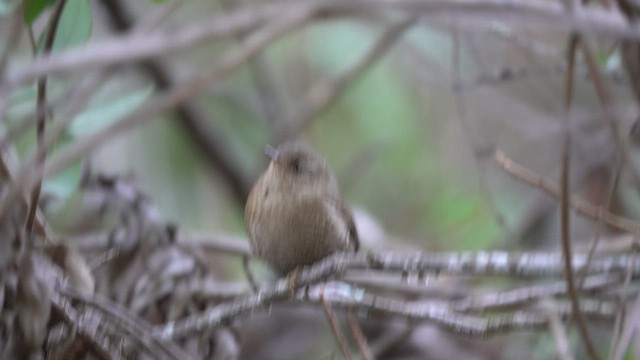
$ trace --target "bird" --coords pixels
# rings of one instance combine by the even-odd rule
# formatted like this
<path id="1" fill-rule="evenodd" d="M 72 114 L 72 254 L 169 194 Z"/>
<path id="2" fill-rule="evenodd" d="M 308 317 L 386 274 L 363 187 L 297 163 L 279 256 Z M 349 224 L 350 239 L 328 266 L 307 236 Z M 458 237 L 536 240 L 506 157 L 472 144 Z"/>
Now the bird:
<path id="1" fill-rule="evenodd" d="M 271 158 L 269 165 L 253 186 L 248 196 L 245 209 L 245 223 L 250 242 L 252 255 L 262 260 L 280 275 L 286 275 L 305 266 L 312 264 L 336 252 L 359 251 L 359 238 L 351 212 L 344 202 L 335 176 L 322 157 L 315 153 L 310 147 L 298 142 L 286 142 L 276 148 L 266 145 L 265 154 Z"/>

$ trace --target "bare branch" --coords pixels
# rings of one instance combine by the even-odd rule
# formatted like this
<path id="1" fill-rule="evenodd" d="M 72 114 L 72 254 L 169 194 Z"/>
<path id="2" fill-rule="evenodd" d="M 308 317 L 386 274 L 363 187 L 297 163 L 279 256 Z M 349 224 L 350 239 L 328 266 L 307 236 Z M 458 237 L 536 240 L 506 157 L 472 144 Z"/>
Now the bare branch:
<path id="1" fill-rule="evenodd" d="M 214 114 L 204 112 L 196 105 L 195 101 L 190 101 L 177 105 L 174 111 L 178 124 L 183 127 L 194 143 L 206 157 L 209 163 L 225 180 L 235 196 L 238 203 L 245 203 L 249 190 L 249 185 L 245 175 L 243 174 L 233 153 L 228 150 L 227 140 L 213 125 L 217 121 L 211 121 Z M 155 23 L 174 7 L 178 6 L 183 0 L 177 0 L 160 10 L 161 14 L 151 14 L 149 19 L 144 19 L 134 27 L 133 21 L 126 7 L 127 3 L 117 0 L 100 1 L 107 11 L 112 28 L 120 33 L 135 28 L 131 31 L 147 31 L 148 27 Z M 168 90 L 175 86 L 175 82 L 169 68 L 156 59 L 147 59 L 137 63 L 155 83 L 158 89 L 162 91 Z"/>
<path id="2" fill-rule="evenodd" d="M 361 353 L 363 359 L 368 360 L 373 360 L 374 358 L 370 348 L 369 347 L 367 341 L 357 320 L 350 308 L 347 313 L 347 318 L 348 324 L 356 340 Z"/>
<path id="3" fill-rule="evenodd" d="M 552 283 L 537 285 L 509 290 L 469 296 L 467 298 L 451 302 L 451 307 L 457 311 L 463 312 L 470 311 L 487 311 L 511 308 L 528 303 L 561 296 L 565 296 L 568 294 L 565 280 Z M 579 290 L 583 293 L 612 287 L 620 284 L 621 276 L 617 274 L 609 274 L 605 275 L 597 275 L 586 279 L 583 285 Z"/>
<path id="4" fill-rule="evenodd" d="M 622 157 L 624 163 L 631 174 L 637 186 L 640 186 L 640 172 L 637 168 L 631 157 L 631 149 L 626 137 L 623 133 L 618 122 L 612 111 L 612 104 L 610 92 L 604 81 L 596 60 L 594 55 L 587 42 L 581 40 L 580 46 L 584 55 L 586 62 L 599 103 L 604 115 L 604 120 L 609 126 L 610 130 Z"/>
<path id="5" fill-rule="evenodd" d="M 575 195 L 570 195 L 570 204 L 573 209 L 580 214 L 584 215 L 593 219 L 600 220 L 613 227 L 622 230 L 635 234 L 640 234 L 640 225 L 635 221 L 612 213 L 605 208 L 593 205 Z M 560 195 L 560 190 L 558 186 L 534 172 L 516 163 L 510 159 L 501 151 L 497 149 L 495 156 L 497 163 L 506 171 L 511 175 L 533 186 L 537 187 L 558 198 Z"/>
<path id="6" fill-rule="evenodd" d="M 223 78 L 238 68 L 254 55 L 272 42 L 288 32 L 307 23 L 313 13 L 310 9 L 305 9 L 298 12 L 288 12 L 284 19 L 258 31 L 248 38 L 242 45 L 226 54 L 211 70 L 198 75 L 193 79 L 158 96 L 115 123 L 96 133 L 91 134 L 82 138 L 60 152 L 48 162 L 47 175 L 53 175 L 90 153 L 103 143 L 124 131 L 154 119 L 154 115 L 172 108 L 199 93 L 211 83 Z M 4 194 L 0 209 L 0 220 L 15 201 L 19 193 L 25 188 L 32 186 L 38 178 L 42 176 L 43 170 L 43 165 L 36 166 L 33 171 L 28 170 L 36 162 L 32 160 L 29 166 L 16 177 L 16 183 L 9 191 Z M 51 147 L 55 141 L 55 138 L 48 138 L 45 144 L 45 148 Z"/>
<path id="7" fill-rule="evenodd" d="M 446 14 L 469 15 L 487 15 L 502 19 L 506 16 L 512 16 L 520 21 L 529 20 L 563 29 L 579 32 L 614 36 L 631 39 L 640 39 L 640 29 L 629 24 L 619 12 L 586 7 L 574 12 L 567 12 L 563 4 L 542 1 L 472 0 L 435 0 L 427 2 L 414 0 L 360 0 L 347 2 L 334 0 L 322 1 L 285 1 L 268 5 L 254 9 L 244 9 L 198 23 L 181 30 L 159 34 L 137 34 L 95 43 L 38 60 L 26 66 L 10 71 L 6 83 L 11 86 L 29 81 L 44 75 L 65 71 L 77 71 L 97 66 L 137 60 L 153 56 L 209 39 L 229 36 L 237 33 L 255 29 L 268 19 L 292 12 L 308 11 L 313 8 L 321 11 L 315 13 L 334 17 L 351 15 L 360 16 L 372 11 L 399 10 L 418 16 L 434 16 Z"/>
<path id="8" fill-rule="evenodd" d="M 557 355 L 560 360 L 570 360 L 574 359 L 570 351 L 569 343 L 566 330 L 562 324 L 560 318 L 556 312 L 555 304 L 550 301 L 546 301 L 542 303 L 543 311 L 549 322 L 549 327 L 553 336 L 556 346 L 556 351 Z"/>
<path id="9" fill-rule="evenodd" d="M 149 353 L 154 354 L 155 358 L 186 359 L 191 359 L 191 357 L 173 343 L 169 342 L 160 341 L 151 335 L 151 327 L 142 320 L 127 311 L 117 304 L 112 302 L 97 295 L 90 297 L 84 296 L 70 289 L 63 289 L 58 290 L 61 295 L 73 300 L 80 301 L 86 305 L 94 308 L 105 315 L 109 316 L 109 322 L 115 327 L 129 335 L 131 339 L 133 339 L 142 344 Z"/>
<path id="10" fill-rule="evenodd" d="M 239 11 L 225 15 L 215 20 L 207 19 L 201 22 L 192 24 L 179 31 L 168 31 L 149 33 L 133 32 L 127 35 L 115 37 L 104 41 L 91 42 L 81 47 L 54 54 L 35 60 L 31 64 L 19 69 L 11 69 L 5 80 L 7 84 L 14 86 L 37 78 L 46 75 L 69 71 L 73 72 L 144 59 L 187 46 L 193 45 L 206 40 L 230 36 L 236 33 L 250 31 L 255 29 L 263 24 L 265 20 L 274 15 L 277 8 L 272 6 L 271 11 L 258 12 L 254 11 Z"/>
<path id="11" fill-rule="evenodd" d="M 561 245 L 565 266 L 565 276 L 567 283 L 567 289 L 574 315 L 577 320 L 579 332 L 583 342 L 591 358 L 595 359 L 599 359 L 599 355 L 596 350 L 587 327 L 586 321 L 583 315 L 580 311 L 580 302 L 575 284 L 575 277 L 571 262 L 572 255 L 570 231 L 569 200 L 570 195 L 569 174 L 571 147 L 571 131 L 573 91 L 575 60 L 577 47 L 580 42 L 580 36 L 574 33 L 570 33 L 568 41 L 568 70 L 566 76 L 564 99 L 565 115 L 563 123 L 563 138 L 562 153 L 561 182 L 560 203 L 561 209 L 560 213 L 561 223 Z M 571 4 L 575 4 L 574 0 Z"/>
<path id="12" fill-rule="evenodd" d="M 324 312 L 331 329 L 333 335 L 335 340 L 339 347 L 344 357 L 349 360 L 353 359 L 351 352 L 347 343 L 347 340 L 342 331 L 339 322 L 335 313 L 332 308 L 331 302 L 326 300 L 324 297 L 324 286 L 321 286 L 320 293 L 319 297 L 320 297 L 319 301 L 322 305 Z"/>
<path id="13" fill-rule="evenodd" d="M 54 309 L 68 322 L 73 325 L 77 332 L 90 342 L 101 359 L 124 359 L 122 349 L 111 341 L 107 335 L 105 330 L 108 326 L 99 314 L 95 312 L 88 312 L 82 313 L 78 311 L 72 306 L 71 302 L 58 293 L 54 293 L 51 298 Z M 102 323 L 102 327 L 97 325 Z"/>
<path id="14" fill-rule="evenodd" d="M 274 135 L 275 144 L 293 138 L 310 125 L 313 119 L 337 100 L 351 84 L 352 85 L 386 54 L 396 42 L 416 21 L 416 17 L 409 17 L 389 26 L 359 60 L 341 72 L 319 82 L 309 89 L 301 106 L 291 118 L 280 123 L 281 127 Z"/>
<path id="15" fill-rule="evenodd" d="M 38 79 L 37 84 L 36 122 L 37 150 L 38 156 L 36 159 L 36 164 L 44 164 L 47 152 L 44 148 L 44 140 L 46 125 L 48 103 L 47 102 L 47 77 L 43 76 Z M 58 0 L 51 16 L 47 27 L 45 40 L 42 55 L 45 56 L 51 52 L 60 19 L 64 8 L 66 4 L 66 0 Z M 31 193 L 25 226 L 25 230 L 29 235 L 32 234 L 39 201 L 43 178 L 38 177 Z"/>
<path id="16" fill-rule="evenodd" d="M 612 353 L 610 359 L 613 360 L 619 360 L 623 359 L 625 354 L 631 343 L 633 335 L 637 330 L 636 325 L 640 316 L 640 296 L 637 296 L 632 306 L 630 311 L 624 320 L 624 326 L 617 340 L 616 344 L 612 350 Z"/>
<path id="17" fill-rule="evenodd" d="M 383 253 L 368 254 L 339 253 L 309 267 L 305 267 L 293 281 L 287 278 L 281 279 L 274 285 L 257 293 L 219 304 L 208 310 L 155 328 L 153 333 L 162 339 L 178 339 L 209 329 L 217 327 L 233 319 L 246 316 L 258 310 L 289 299 L 291 290 L 302 289 L 342 275 L 347 269 L 376 269 L 394 272 L 429 272 L 473 275 L 479 271 L 484 275 L 547 276 L 564 276 L 564 262 L 562 256 L 556 253 L 530 253 L 521 255 L 502 253 L 480 253 L 474 254 L 446 253 L 411 254 Z M 487 336 L 494 333 L 516 328 L 540 328 L 546 326 L 548 320 L 538 314 L 518 312 L 489 320 L 460 314 L 447 306 L 421 302 L 419 306 L 407 306 L 407 302 L 394 299 L 382 301 L 380 297 L 373 295 L 367 297 L 364 291 L 358 289 L 346 299 L 343 295 L 336 297 L 324 292 L 324 296 L 331 299 L 332 304 L 337 304 L 340 299 L 343 306 L 357 305 L 383 310 L 387 313 L 437 322 L 442 326 L 453 331 L 470 335 Z M 628 255 L 601 257 L 592 261 L 588 272 L 592 274 L 611 274 L 630 269 L 632 273 L 640 275 L 640 256 Z M 616 314 L 616 308 L 610 304 L 585 300 L 580 303 L 580 312 L 610 319 Z M 588 258 L 587 254 L 573 254 L 572 265 L 576 271 L 584 266 Z M 560 311 L 567 316 L 572 312 L 567 303 Z M 298 295 L 304 300 L 310 292 L 304 291 Z M 338 291 L 338 295 L 346 292 Z"/>

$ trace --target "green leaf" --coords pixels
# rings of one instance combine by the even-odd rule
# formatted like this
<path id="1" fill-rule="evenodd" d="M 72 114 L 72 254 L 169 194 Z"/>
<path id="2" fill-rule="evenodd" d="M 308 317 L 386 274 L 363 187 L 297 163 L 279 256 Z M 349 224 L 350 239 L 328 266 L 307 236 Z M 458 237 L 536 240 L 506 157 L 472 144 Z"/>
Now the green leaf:
<path id="1" fill-rule="evenodd" d="M 27 25 L 31 25 L 37 18 L 46 8 L 54 3 L 54 0 L 23 0 L 24 12 L 24 19 Z"/>
<path id="2" fill-rule="evenodd" d="M 115 99 L 110 102 L 92 107 L 76 117 L 69 128 L 69 134 L 74 137 L 78 137 L 84 135 L 95 132 L 107 126 L 135 109 L 147 99 L 148 99 L 153 90 L 152 85 L 143 89 L 126 94 Z"/>
<path id="3" fill-rule="evenodd" d="M 53 48 L 55 50 L 59 50 L 85 43 L 90 37 L 92 30 L 92 17 L 91 8 L 88 0 L 68 0 L 64 7 L 56 33 Z"/>

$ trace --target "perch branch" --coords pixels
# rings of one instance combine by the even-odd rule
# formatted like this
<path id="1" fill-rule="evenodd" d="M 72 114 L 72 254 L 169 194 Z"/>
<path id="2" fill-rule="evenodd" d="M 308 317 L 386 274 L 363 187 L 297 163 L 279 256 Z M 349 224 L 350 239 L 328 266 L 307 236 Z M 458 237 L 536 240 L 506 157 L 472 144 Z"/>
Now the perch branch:
<path id="1" fill-rule="evenodd" d="M 446 253 L 410 254 L 388 253 L 363 254 L 339 253 L 302 270 L 293 283 L 288 279 L 281 279 L 272 286 L 241 298 L 219 304 L 201 313 L 192 315 L 154 328 L 154 334 L 162 339 L 180 339 L 199 332 L 216 327 L 288 299 L 292 288 L 299 289 L 317 284 L 331 278 L 340 277 L 347 269 L 374 269 L 402 273 L 431 271 L 429 272 L 473 275 L 480 271 L 485 275 L 550 276 L 564 276 L 564 262 L 561 254 L 549 253 L 507 254 L 499 252 L 491 253 Z M 390 304 L 387 310 L 409 318 L 419 318 L 424 320 L 443 321 L 440 325 L 452 330 L 471 335 L 487 335 L 513 328 L 539 328 L 547 325 L 547 320 L 538 314 L 516 312 L 508 316 L 491 320 L 472 318 L 460 314 L 447 306 L 443 307 L 430 303 L 428 307 L 406 309 L 405 302 Z M 605 256 L 592 260 L 588 273 L 597 274 L 621 273 L 628 269 L 636 276 L 640 276 L 640 256 L 630 255 Z M 592 302 L 587 299 L 580 304 L 580 311 L 588 315 L 612 318 L 617 310 L 612 306 L 601 302 Z M 370 303 L 364 303 L 364 290 L 358 290 L 342 305 L 382 306 L 378 299 L 370 299 Z M 584 266 L 588 258 L 587 254 L 574 254 L 571 265 L 576 271 Z M 570 307 L 566 306 L 561 309 L 567 316 L 571 313 Z M 331 296 L 332 303 L 336 304 L 336 298 Z"/>

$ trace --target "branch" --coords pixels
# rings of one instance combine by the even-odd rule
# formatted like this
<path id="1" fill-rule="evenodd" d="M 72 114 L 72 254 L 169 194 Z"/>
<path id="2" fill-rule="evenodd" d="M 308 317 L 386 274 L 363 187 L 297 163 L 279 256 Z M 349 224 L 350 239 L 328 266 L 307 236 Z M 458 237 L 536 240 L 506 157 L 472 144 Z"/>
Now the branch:
<path id="1" fill-rule="evenodd" d="M 325 313 L 325 316 L 330 326 L 331 331 L 337 344 L 338 345 L 343 356 L 348 360 L 354 360 L 352 355 L 345 336 L 341 329 L 339 322 L 335 313 L 333 310 L 331 302 L 324 297 L 324 285 L 321 285 L 321 288 L 319 298 L 319 302 L 322 306 Z"/>
<path id="2" fill-rule="evenodd" d="M 366 315 L 373 317 L 377 315 L 392 316 L 398 316 L 412 320 L 426 321 L 454 333 L 474 337 L 486 337 L 515 330 L 529 330 L 546 328 L 548 321 L 544 315 L 543 309 L 538 308 L 528 311 L 514 311 L 502 314 L 478 315 L 458 312 L 452 309 L 446 304 L 429 301 L 411 301 L 401 300 L 364 292 L 358 289 L 354 290 L 348 285 L 340 283 L 316 285 L 303 293 L 299 292 L 296 301 L 301 303 L 321 304 L 322 296 L 330 300 L 333 305 L 348 309 L 353 308 Z M 606 320 L 612 320 L 619 309 L 614 303 L 586 300 L 580 304 L 579 312 L 595 319 Z M 565 301 L 557 301 L 557 313 L 559 317 L 566 321 L 573 317 L 571 304 Z M 336 289 L 330 289 L 330 285 L 335 285 Z"/>
<path id="3" fill-rule="evenodd" d="M 422 274 L 427 272 L 452 274 L 479 275 L 530 277 L 564 277 L 564 261 L 562 255 L 554 252 L 544 253 L 528 253 L 518 254 L 498 251 L 486 252 L 439 253 L 435 252 L 406 254 L 390 252 L 386 253 L 370 253 L 365 259 L 355 258 L 345 264 L 351 268 L 362 269 L 364 264 L 368 264 L 370 269 Z M 635 276 L 640 276 L 640 256 L 623 254 L 612 256 L 603 256 L 592 260 L 588 269 L 582 270 L 589 274 L 623 273 L 628 270 Z M 575 253 L 572 259 L 572 269 L 581 271 L 587 263 L 588 253 Z"/>
<path id="4" fill-rule="evenodd" d="M 474 253 L 431 253 L 425 254 L 373 253 L 369 254 L 339 253 L 309 267 L 305 267 L 293 281 L 287 278 L 281 279 L 272 286 L 250 295 L 217 305 L 203 312 L 156 327 L 153 333 L 161 339 L 179 339 L 218 326 L 289 299 L 292 291 L 315 285 L 332 278 L 338 278 L 348 269 L 373 269 L 406 274 L 410 272 L 421 274 L 427 272 L 474 275 L 480 272 L 484 275 L 543 276 L 564 276 L 564 262 L 561 255 L 553 253 L 531 253 L 519 255 L 500 252 L 488 253 Z M 449 307 L 437 306 L 431 302 L 428 307 L 406 307 L 407 302 L 391 299 L 383 308 L 391 313 L 424 320 L 441 321 L 440 325 L 460 333 L 483 336 L 515 328 L 540 328 L 546 326 L 548 320 L 538 314 L 516 312 L 511 315 L 488 320 L 460 314 Z M 604 256 L 593 260 L 588 270 L 590 274 L 609 274 L 630 270 L 636 277 L 640 275 L 640 256 L 633 255 Z M 585 300 L 580 305 L 580 312 L 612 319 L 615 314 L 615 308 L 605 303 Z M 354 294 L 348 293 L 348 299 L 343 299 L 343 305 L 382 306 L 380 299 L 366 298 L 364 290 L 356 289 Z M 572 259 L 572 266 L 576 271 L 585 265 L 589 256 L 585 254 L 575 254 Z M 567 316 L 572 312 L 567 304 L 563 311 Z M 331 296 L 332 303 L 337 304 L 336 296 Z M 310 292 L 304 291 L 299 296 L 305 296 Z M 326 290 L 324 296 L 330 296 Z"/>
<path id="5" fill-rule="evenodd" d="M 613 213 L 602 207 L 596 206 L 577 196 L 571 194 L 569 203 L 572 208 L 578 213 L 603 222 L 615 228 L 634 234 L 640 234 L 640 226 L 637 221 L 632 220 Z M 560 188 L 550 181 L 544 178 L 540 175 L 512 161 L 504 152 L 498 149 L 494 155 L 499 166 L 513 176 L 535 187 L 542 189 L 556 198 L 560 198 Z"/>
<path id="6" fill-rule="evenodd" d="M 95 312 L 81 313 L 72 306 L 71 301 L 56 292 L 51 295 L 52 307 L 68 322 L 72 324 L 73 328 L 89 342 L 97 353 L 100 359 L 123 359 L 124 355 L 121 347 L 114 343 L 109 337 L 108 331 L 104 328 L 108 328 L 107 322 L 103 319 L 101 315 Z"/>
<path id="7" fill-rule="evenodd" d="M 285 92 L 281 83 L 279 83 L 266 54 L 259 54 L 249 62 L 250 72 L 251 79 L 254 85 L 264 113 L 264 117 L 268 124 L 272 125 L 283 119 L 282 114 L 286 113 Z M 236 10 L 241 7 L 250 8 L 254 5 L 248 1 L 228 0 L 221 0 L 220 2 L 227 11 Z M 243 34 L 237 34 L 237 40 L 243 40 Z"/>
<path id="8" fill-rule="evenodd" d="M 194 143 L 206 157 L 209 163 L 213 165 L 232 191 L 239 204 L 244 204 L 250 188 L 246 178 L 239 167 L 233 153 L 228 151 L 227 140 L 211 125 L 216 122 L 211 120 L 212 114 L 205 114 L 191 101 L 176 106 L 174 112 L 179 121 L 178 122 L 192 139 Z M 153 59 L 148 59 L 137 63 L 153 80 L 159 90 L 163 91 L 171 89 L 175 83 L 170 74 L 169 70 L 158 61 Z M 112 26 L 116 31 L 124 32 L 132 28 L 132 21 L 123 3 L 118 0 L 104 0 L 100 2 L 106 9 Z M 140 31 L 141 27 L 148 28 L 148 24 L 137 25 L 134 31 Z M 146 20 L 147 23 L 156 21 Z"/>
<path id="9" fill-rule="evenodd" d="M 277 7 L 271 7 L 260 12 L 247 10 L 234 12 L 214 19 L 209 19 L 186 26 L 179 30 L 149 33 L 132 32 L 131 34 L 115 37 L 106 40 L 92 42 L 80 47 L 53 54 L 34 60 L 31 64 L 9 71 L 5 80 L 9 86 L 15 86 L 35 79 L 41 76 L 65 72 L 76 72 L 149 58 L 208 40 L 223 38 L 242 32 L 252 31 L 264 24 L 266 20 L 275 16 Z"/>
<path id="10" fill-rule="evenodd" d="M 47 116 L 47 77 L 43 76 L 37 80 L 36 119 L 37 150 L 38 156 L 36 160 L 36 164 L 44 164 L 47 152 L 44 148 L 44 140 Z M 51 16 L 46 31 L 46 35 L 42 55 L 45 56 L 51 52 L 61 15 L 67 0 L 58 0 Z M 43 178 L 39 176 L 32 190 L 25 224 L 25 230 L 28 235 L 31 235 L 33 231 L 42 185 Z"/>
<path id="11" fill-rule="evenodd" d="M 365 336 L 356 318 L 353 313 L 349 308 L 347 315 L 347 320 L 349 327 L 355 338 L 357 343 L 360 350 L 361 355 L 364 360 L 373 360 L 374 358 L 371 349 L 368 344 Z"/>
<path id="12" fill-rule="evenodd" d="M 636 186 L 640 186 L 640 172 L 637 168 L 632 158 L 630 145 L 622 131 L 615 116 L 612 111 L 612 104 L 610 91 L 604 81 L 593 52 L 586 41 L 582 40 L 580 44 L 592 81 L 599 104 L 604 114 L 604 121 L 608 124 L 613 137 L 623 159 L 624 163 L 631 174 Z"/>
<path id="13" fill-rule="evenodd" d="M 561 178 L 560 208 L 561 232 L 561 245 L 564 261 L 566 284 L 568 294 L 571 301 L 571 305 L 574 316 L 577 321 L 579 333 L 590 357 L 594 359 L 600 359 L 599 355 L 595 347 L 587 326 L 586 320 L 580 310 L 580 301 L 575 283 L 576 281 L 574 269 L 571 265 L 573 254 L 571 248 L 569 202 L 570 193 L 569 176 L 571 141 L 571 131 L 573 88 L 575 62 L 576 50 L 581 41 L 579 35 L 571 33 L 568 40 L 568 69 L 566 77 L 564 100 L 565 110 L 565 120 L 563 123 L 563 136 Z M 576 4 L 575 0 L 572 4 Z"/>
<path id="14" fill-rule="evenodd" d="M 317 10 L 314 14 L 326 17 L 361 16 L 373 11 L 403 11 L 409 14 L 419 16 L 433 16 L 445 14 L 456 15 L 481 15 L 489 17 L 489 22 L 495 17 L 502 20 L 506 16 L 516 16 L 519 21 L 535 21 L 537 25 L 545 24 L 566 30 L 631 39 L 640 39 L 640 28 L 633 26 L 618 12 L 583 6 L 580 11 L 570 12 L 560 3 L 543 1 L 483 0 L 435 0 L 426 2 L 415 0 L 358 0 L 346 2 L 337 0 L 314 1 L 284 1 L 254 8 L 238 10 L 219 17 L 191 25 L 177 31 L 149 34 L 136 34 L 94 43 L 47 57 L 10 71 L 5 83 L 11 87 L 53 73 L 84 70 L 93 67 L 139 60 L 182 48 L 205 40 L 231 36 L 235 34 L 252 30 L 271 19 L 302 11 Z"/>
<path id="15" fill-rule="evenodd" d="M 285 34 L 307 23 L 314 12 L 306 9 L 304 11 L 290 12 L 281 20 L 255 32 L 240 46 L 227 53 L 219 62 L 208 71 L 197 75 L 193 79 L 166 92 L 154 98 L 115 123 L 100 131 L 84 137 L 61 151 L 48 162 L 47 175 L 53 175 L 64 169 L 79 159 L 86 156 L 106 141 L 123 132 L 155 118 L 154 115 L 170 109 L 188 100 L 200 92 L 212 83 L 225 77 L 237 69 L 258 52 Z M 32 186 L 37 178 L 41 176 L 44 170 L 42 165 L 36 166 L 32 172 L 33 160 L 16 178 L 16 183 L 4 194 L 0 207 L 0 220 L 4 217 L 23 189 Z M 55 142 L 56 138 L 49 138 L 45 145 L 46 149 Z"/>
<path id="16" fill-rule="evenodd" d="M 488 311 L 512 308 L 518 306 L 537 301 L 567 295 L 567 287 L 565 281 L 559 281 L 549 284 L 536 285 L 508 290 L 475 295 L 459 300 L 451 302 L 451 307 L 457 311 L 463 312 L 470 311 Z M 579 291 L 584 292 L 589 292 L 615 286 L 621 284 L 621 275 L 617 274 L 605 274 L 601 275 L 597 275 L 587 278 Z"/>
<path id="17" fill-rule="evenodd" d="M 329 78 L 319 82 L 309 89 L 299 109 L 288 120 L 281 123 L 282 128 L 275 132 L 275 143 L 280 143 L 286 140 L 293 138 L 310 125 L 311 121 L 320 113 L 334 103 L 345 91 L 348 87 L 352 85 L 386 54 L 389 50 L 415 22 L 416 18 L 412 16 L 389 26 L 359 60 L 341 72 Z"/>
<path id="18" fill-rule="evenodd" d="M 108 317 L 107 322 L 112 324 L 117 329 L 116 333 L 126 333 L 130 339 L 134 340 L 140 344 L 151 354 L 156 358 L 164 358 L 167 356 L 171 359 L 192 359 L 189 355 L 178 347 L 177 345 L 170 342 L 159 341 L 151 335 L 151 328 L 148 324 L 117 304 L 107 299 L 102 298 L 97 295 L 93 295 L 90 297 L 84 296 L 70 289 L 61 288 L 57 290 L 59 294 L 71 300 L 78 301 L 86 306 L 96 309 Z M 100 322 L 105 324 L 105 321 Z"/>
<path id="19" fill-rule="evenodd" d="M 548 318 L 549 327 L 554 339 L 556 346 L 556 351 L 557 355 L 560 360 L 573 360 L 574 358 L 570 350 L 569 343 L 566 330 L 562 324 L 561 320 L 557 313 L 555 304 L 549 300 L 542 303 L 544 315 Z"/>

